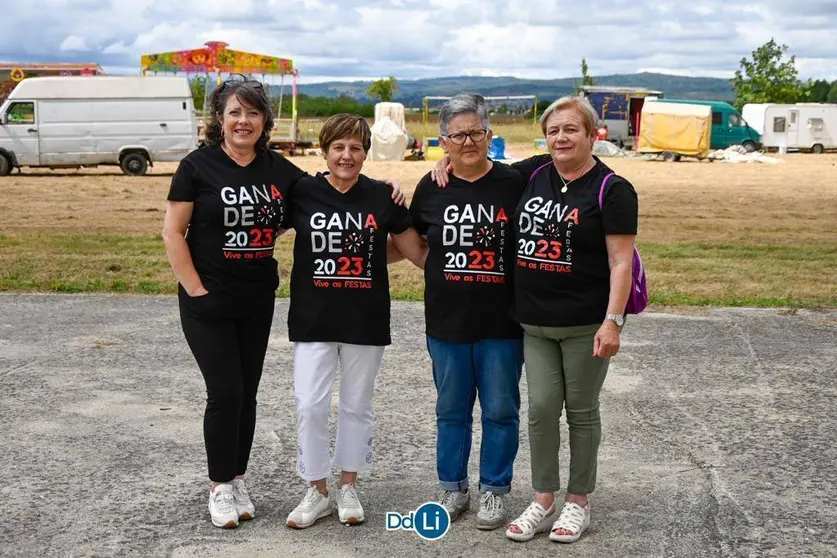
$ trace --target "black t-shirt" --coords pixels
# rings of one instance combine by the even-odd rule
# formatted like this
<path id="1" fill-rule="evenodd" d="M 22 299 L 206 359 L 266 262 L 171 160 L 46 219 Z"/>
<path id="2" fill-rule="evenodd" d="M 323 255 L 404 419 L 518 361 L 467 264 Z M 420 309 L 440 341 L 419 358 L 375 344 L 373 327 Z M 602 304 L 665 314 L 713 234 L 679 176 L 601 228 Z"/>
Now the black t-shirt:
<path id="1" fill-rule="evenodd" d="M 606 313 L 610 290 L 610 274 L 605 235 L 636 235 L 638 225 L 638 200 L 633 186 L 622 177 L 612 176 L 609 180 L 602 211 L 598 207 L 598 197 L 603 179 L 611 170 L 597 158 L 595 167 L 569 184 L 568 193 L 562 193 L 557 170 L 551 164 L 539 172 L 525 189 L 514 217 L 516 235 L 515 318 L 523 324 L 557 327 L 587 325 L 602 322 Z M 551 160 L 549 154 L 531 158 L 514 165 L 527 181 L 535 169 Z"/>
<path id="2" fill-rule="evenodd" d="M 304 342 L 339 342 L 352 344 L 381 346 L 390 344 L 390 301 L 386 246 L 388 233 L 400 234 L 411 226 L 409 210 L 392 202 L 392 188 L 385 184 L 361 175 L 356 185 L 344 194 L 331 186 L 323 173 L 303 178 L 295 187 L 291 203 L 291 225 L 296 231 L 293 268 L 291 276 L 291 297 L 288 321 L 290 340 Z"/>
<path id="3" fill-rule="evenodd" d="M 210 146 L 193 151 L 182 160 L 172 180 L 168 200 L 194 202 L 193 212 L 186 237 L 194 265 L 205 288 L 211 292 L 230 293 L 255 289 L 276 289 L 278 285 L 277 263 L 273 256 L 278 228 L 287 228 L 287 199 L 290 189 L 305 173 L 276 152 L 268 150 L 258 153 L 253 161 L 245 167 L 239 166 L 218 146 Z"/>
<path id="4" fill-rule="evenodd" d="M 486 339 L 504 339 L 520 337 L 522 333 L 518 324 L 512 319 L 514 258 L 515 252 L 513 216 L 525 184 L 517 170 L 495 161 L 491 170 L 477 181 L 469 182 L 451 175 L 447 188 L 439 188 L 428 174 L 421 179 L 414 194 L 410 208 L 416 230 L 428 238 L 429 252 L 425 268 L 425 313 L 427 334 L 444 342 L 465 343 Z"/>

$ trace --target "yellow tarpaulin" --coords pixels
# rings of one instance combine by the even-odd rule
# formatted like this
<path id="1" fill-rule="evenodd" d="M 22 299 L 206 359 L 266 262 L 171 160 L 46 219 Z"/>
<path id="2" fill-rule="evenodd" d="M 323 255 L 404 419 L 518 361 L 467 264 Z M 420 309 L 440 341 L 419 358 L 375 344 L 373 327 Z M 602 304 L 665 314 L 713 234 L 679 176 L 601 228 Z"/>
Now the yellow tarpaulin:
<path id="1" fill-rule="evenodd" d="M 645 153 L 658 153 L 666 151 L 682 155 L 703 158 L 709 154 L 711 133 L 711 107 L 707 105 L 696 105 L 648 101 L 643 104 L 640 120 L 640 132 L 637 151 Z"/>

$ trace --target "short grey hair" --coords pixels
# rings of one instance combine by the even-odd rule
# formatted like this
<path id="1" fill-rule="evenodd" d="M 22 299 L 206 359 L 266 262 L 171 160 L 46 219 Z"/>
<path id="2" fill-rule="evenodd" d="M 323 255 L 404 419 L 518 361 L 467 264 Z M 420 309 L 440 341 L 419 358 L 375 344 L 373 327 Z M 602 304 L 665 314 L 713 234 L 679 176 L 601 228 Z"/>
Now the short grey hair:
<path id="1" fill-rule="evenodd" d="M 486 129 L 490 129 L 488 108 L 484 99 L 481 95 L 462 93 L 456 95 L 444 103 L 440 110 L 440 132 L 443 136 L 447 135 L 448 127 L 453 118 L 461 114 L 474 113 L 481 120 L 482 126 Z"/>
<path id="2" fill-rule="evenodd" d="M 546 121 L 553 112 L 565 109 L 575 109 L 580 115 L 584 126 L 588 134 L 592 134 L 597 127 L 601 119 L 595 109 L 587 98 L 579 96 L 564 96 L 550 104 L 540 117 L 539 122 L 545 136 L 546 134 Z"/>

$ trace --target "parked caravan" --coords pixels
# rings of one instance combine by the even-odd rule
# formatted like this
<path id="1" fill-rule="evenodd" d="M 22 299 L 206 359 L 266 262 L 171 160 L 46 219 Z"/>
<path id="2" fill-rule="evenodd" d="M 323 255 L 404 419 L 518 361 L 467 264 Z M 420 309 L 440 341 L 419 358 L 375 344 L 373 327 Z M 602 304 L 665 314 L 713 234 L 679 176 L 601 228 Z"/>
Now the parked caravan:
<path id="1" fill-rule="evenodd" d="M 640 128 L 640 114 L 647 97 L 663 97 L 663 92 L 639 87 L 582 86 L 580 96 L 587 98 L 595 109 L 599 116 L 607 126 L 608 132 L 607 140 L 616 144 L 620 147 L 633 147 Z"/>
<path id="2" fill-rule="evenodd" d="M 692 105 L 705 105 L 711 108 L 712 114 L 711 149 L 725 149 L 733 145 L 741 145 L 749 152 L 755 151 L 761 147 L 761 134 L 749 126 L 737 109 L 728 103 L 719 101 L 684 100 L 678 99 L 659 99 L 658 102 L 687 104 Z"/>
<path id="3" fill-rule="evenodd" d="M 13 167 L 75 168 L 102 165 L 119 165 L 125 174 L 142 176 L 154 162 L 177 161 L 197 147 L 197 121 L 188 81 L 185 77 L 157 77 L 64 76 L 28 78 L 20 82 L 0 107 L 0 176 L 9 174 Z"/>
<path id="4" fill-rule="evenodd" d="M 746 121 L 762 133 L 762 142 L 765 148 L 810 151 L 818 154 L 830 149 L 837 149 L 837 104 L 805 103 L 797 104 L 748 104 L 743 107 L 742 113 Z"/>
<path id="5" fill-rule="evenodd" d="M 712 111 L 710 106 L 673 103 L 646 102 L 643 106 L 640 117 L 640 134 L 637 144 L 637 152 L 659 154 L 667 161 L 677 161 L 682 156 L 706 158 L 710 149 L 712 122 Z"/>

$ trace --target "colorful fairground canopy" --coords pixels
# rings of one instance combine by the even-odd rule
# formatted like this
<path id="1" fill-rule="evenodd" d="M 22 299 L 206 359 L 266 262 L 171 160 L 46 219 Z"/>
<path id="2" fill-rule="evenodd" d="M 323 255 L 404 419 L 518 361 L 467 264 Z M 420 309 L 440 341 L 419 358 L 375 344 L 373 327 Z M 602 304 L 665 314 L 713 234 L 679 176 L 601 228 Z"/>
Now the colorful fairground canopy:
<path id="1" fill-rule="evenodd" d="M 103 75 L 104 71 L 98 63 L 28 63 L 0 62 L 0 104 L 19 82 L 26 78 L 32 77 L 55 76 L 88 76 Z"/>
<path id="2" fill-rule="evenodd" d="M 293 67 L 293 60 L 229 49 L 227 43 L 216 41 L 206 42 L 203 48 L 188 50 L 148 54 L 141 55 L 141 65 L 143 74 L 150 72 L 174 72 L 230 74 L 234 73 L 247 74 L 295 75 L 296 71 Z"/>

